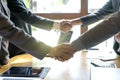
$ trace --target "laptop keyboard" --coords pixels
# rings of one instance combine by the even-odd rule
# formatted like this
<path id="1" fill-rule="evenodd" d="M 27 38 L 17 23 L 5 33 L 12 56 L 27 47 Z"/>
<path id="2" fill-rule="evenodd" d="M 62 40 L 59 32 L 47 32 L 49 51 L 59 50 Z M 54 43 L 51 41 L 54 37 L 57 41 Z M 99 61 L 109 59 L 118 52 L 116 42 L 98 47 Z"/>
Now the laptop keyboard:
<path id="1" fill-rule="evenodd" d="M 98 60 L 92 60 L 91 63 L 94 67 L 98 67 L 109 68 L 117 68 L 116 64 L 113 62 L 105 62 Z"/>

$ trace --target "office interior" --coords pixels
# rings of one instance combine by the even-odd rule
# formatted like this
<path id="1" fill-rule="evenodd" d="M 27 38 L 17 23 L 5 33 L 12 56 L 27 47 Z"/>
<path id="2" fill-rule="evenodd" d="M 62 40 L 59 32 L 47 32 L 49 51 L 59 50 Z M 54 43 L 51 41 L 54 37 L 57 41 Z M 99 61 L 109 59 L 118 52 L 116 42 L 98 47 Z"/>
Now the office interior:
<path id="1" fill-rule="evenodd" d="M 23 56 L 21 57 L 17 56 L 13 58 L 11 58 L 10 62 L 12 65 L 13 66 L 19 67 L 23 66 L 33 67 L 35 72 L 41 67 L 49 67 L 51 68 L 44 80 L 92 80 L 91 77 L 91 69 L 95 67 L 99 67 L 107 69 L 110 68 L 115 68 L 119 69 L 120 67 L 120 59 L 118 55 L 116 54 L 112 48 L 113 44 L 113 37 L 111 37 L 111 38 L 89 49 L 76 52 L 75 54 L 72 58 L 67 61 L 63 62 L 56 60 L 52 58 L 46 57 L 42 60 L 40 60 L 27 53 L 19 56 Z M 24 0 L 24 1 L 28 8 L 29 9 L 37 15 L 47 18 L 55 20 L 70 19 L 78 18 L 88 14 L 93 13 L 102 7 L 108 0 Z M 79 25 L 75 26 L 72 30 L 67 33 L 63 33 L 60 31 L 53 31 L 55 30 L 47 31 L 35 28 L 36 27 L 32 26 L 32 35 L 37 39 L 42 41 L 51 46 L 55 46 L 62 43 L 69 43 L 76 39 L 82 34 L 86 31 L 92 28 L 97 24 L 103 20 L 100 21 L 85 27 L 80 28 L 82 27 Z M 4 71 L 8 65 L 4 65 L 3 67 Z M 51 36 L 51 40 L 48 41 L 48 40 Z M 118 80 L 114 78 L 113 80 Z M 1 68 L 0 71 L 1 72 L 2 72 Z M 99 74 L 99 72 L 96 73 Z M 23 58 L 26 57 L 28 58 Z M 94 2 L 94 6 L 93 4 Z"/>

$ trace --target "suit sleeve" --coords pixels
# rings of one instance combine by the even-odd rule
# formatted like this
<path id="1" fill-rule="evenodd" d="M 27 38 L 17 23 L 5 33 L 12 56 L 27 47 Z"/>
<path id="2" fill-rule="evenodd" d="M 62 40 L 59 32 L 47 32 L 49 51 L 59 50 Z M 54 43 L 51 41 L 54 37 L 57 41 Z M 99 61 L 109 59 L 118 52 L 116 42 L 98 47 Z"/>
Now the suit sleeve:
<path id="1" fill-rule="evenodd" d="M 8 4 L 8 6 L 11 12 L 15 15 L 20 18 L 24 21 L 30 24 L 39 28 L 47 30 L 51 30 L 51 29 L 53 26 L 53 21 L 49 19 L 38 16 L 34 14 L 26 8 L 25 4 L 24 4 L 23 0 L 7 0 Z"/>
<path id="2" fill-rule="evenodd" d="M 117 12 L 113 14 L 109 19 L 104 21 L 97 25 L 93 28 L 83 34 L 77 39 L 72 42 L 72 46 L 73 44 L 77 50 L 78 51 L 83 49 L 87 49 L 96 45 L 104 41 L 113 36 L 120 31 L 120 20 L 119 22 L 120 18 L 120 12 Z"/>
<path id="3" fill-rule="evenodd" d="M 39 41 L 38 41 L 30 35 L 26 33 L 21 29 L 14 26 L 14 25 L 9 19 L 9 18 L 0 12 L 0 35 L 4 37 L 5 38 L 18 47 L 23 50 L 27 52 L 28 53 L 29 53 L 36 57 L 40 59 L 43 59 L 46 54 L 50 51 L 51 47 Z"/>
<path id="4" fill-rule="evenodd" d="M 94 13 L 89 14 L 80 18 L 80 20 L 81 20 L 83 24 L 82 27 L 89 25 L 102 19 L 106 16 L 108 16 L 110 14 L 115 12 L 115 8 L 116 4 L 115 6 L 116 3 L 113 3 L 118 1 L 111 2 L 113 1 L 111 0 L 109 0 L 103 7 L 96 12 Z"/>

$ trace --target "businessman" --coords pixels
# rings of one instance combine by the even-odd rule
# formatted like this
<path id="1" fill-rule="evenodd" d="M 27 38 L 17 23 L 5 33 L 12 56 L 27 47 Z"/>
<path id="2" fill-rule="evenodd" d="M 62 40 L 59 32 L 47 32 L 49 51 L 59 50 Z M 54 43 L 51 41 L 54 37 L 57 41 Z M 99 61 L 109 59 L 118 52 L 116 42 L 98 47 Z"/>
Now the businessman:
<path id="1" fill-rule="evenodd" d="M 10 19 L 14 22 L 15 26 L 20 28 L 24 30 L 26 32 L 31 35 L 32 34 L 31 29 L 31 25 L 36 25 L 36 27 L 43 29 L 49 30 L 51 29 L 53 24 L 52 23 L 54 23 L 54 21 L 50 20 L 52 21 L 47 20 L 47 19 L 45 20 L 29 11 L 25 5 L 23 1 L 24 0 L 7 0 L 8 7 L 10 10 Z M 27 53 L 14 45 L 15 44 L 9 43 L 8 49 L 9 53 L 9 57 L 11 58 L 17 55 L 18 55 L 22 54 Z M 18 68 L 10 68 L 12 69 L 8 72 L 11 74 L 19 74 L 30 75 L 31 73 L 31 69 L 30 67 L 26 67 L 22 68 L 16 67 Z M 50 24 L 50 23 L 52 24 L 50 25 L 46 25 L 49 24 Z M 43 23 L 47 23 L 47 24 L 46 24 Z M 43 25 L 41 24 L 45 24 L 44 25 Z"/>
<path id="2" fill-rule="evenodd" d="M 112 15 L 111 16 L 111 17 L 106 20 L 105 20 L 97 25 L 93 28 L 87 31 L 80 36 L 80 37 L 69 44 L 62 44 L 60 45 L 62 49 L 59 51 L 62 53 L 70 53 L 71 56 L 71 52 L 72 50 L 73 52 L 73 56 L 74 54 L 74 53 L 83 49 L 87 49 L 92 47 L 104 41 L 120 32 L 120 12 L 117 12 Z M 64 52 L 64 50 L 68 51 L 69 52 Z M 69 51 L 70 47 L 71 49 L 71 51 Z"/>
<path id="3" fill-rule="evenodd" d="M 6 0 L 0 0 L 0 65 L 2 65 L 7 64 L 9 60 L 9 56 L 8 47 L 9 42 L 13 44 L 22 50 L 28 53 L 29 53 L 34 56 L 38 58 L 38 59 L 42 59 L 48 54 L 52 55 L 50 56 L 54 58 L 59 56 L 59 57 L 63 58 L 65 55 L 67 61 L 68 57 L 72 57 L 71 56 L 67 54 L 59 53 L 59 51 L 55 49 L 57 48 L 55 47 L 51 47 L 47 45 L 42 42 L 38 41 L 33 37 L 27 33 L 22 29 L 19 28 L 14 25 L 14 24 L 10 19 L 10 12 L 7 6 L 7 4 Z M 47 21 L 45 20 L 47 19 L 43 19 L 43 20 L 40 21 L 43 21 L 42 23 L 44 23 L 44 20 Z M 53 22 L 49 22 L 49 24 L 53 24 Z M 42 24 L 41 24 L 42 27 L 43 24 Z M 64 56 L 61 55 L 63 54 Z M 33 19 L 32 21 L 34 21 Z"/>
<path id="4" fill-rule="evenodd" d="M 109 0 L 103 7 L 96 12 L 91 14 L 86 15 L 82 17 L 78 18 L 68 21 L 67 22 L 67 23 L 73 25 L 71 26 L 77 25 L 81 25 L 81 27 L 84 27 L 96 22 L 104 18 L 109 16 L 115 12 L 119 11 L 120 9 L 120 0 Z M 113 46 L 114 51 L 115 51 L 119 56 L 120 54 L 119 50 L 118 52 L 119 44 L 115 39 L 115 42 Z M 71 30 L 71 27 L 70 28 Z M 63 29 L 64 31 L 64 28 Z M 66 31 L 67 33 L 67 30 Z"/>

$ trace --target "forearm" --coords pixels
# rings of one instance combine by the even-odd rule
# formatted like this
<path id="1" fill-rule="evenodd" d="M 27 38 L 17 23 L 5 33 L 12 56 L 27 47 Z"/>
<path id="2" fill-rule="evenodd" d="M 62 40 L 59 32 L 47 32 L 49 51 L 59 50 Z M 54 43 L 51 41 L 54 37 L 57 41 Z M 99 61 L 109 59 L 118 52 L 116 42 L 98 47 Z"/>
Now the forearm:
<path id="1" fill-rule="evenodd" d="M 23 12 L 15 13 L 13 14 L 20 18 L 24 21 L 38 28 L 47 30 L 51 30 L 51 29 L 53 26 L 54 21 L 46 18 L 44 18 L 40 16 L 38 16 L 34 14 L 29 11 L 25 11 L 27 12 Z"/>
<path id="2" fill-rule="evenodd" d="M 119 20 L 120 16 L 120 12 L 115 13 L 112 17 L 111 17 L 107 20 L 102 22 L 102 23 L 99 24 L 95 26 L 95 27 L 81 35 L 79 38 L 72 42 L 72 46 L 73 44 L 77 50 L 78 51 L 83 49 L 87 49 L 96 45 L 102 42 L 111 37 L 120 31 L 120 24 Z"/>
<path id="3" fill-rule="evenodd" d="M 97 14 L 91 14 L 84 16 L 83 16 L 79 18 L 73 19 L 70 21 L 72 26 L 79 25 L 81 25 L 83 27 L 87 26 L 100 20 L 104 18 L 106 16 L 101 15 L 103 14 L 99 15 L 101 13 Z"/>
<path id="4" fill-rule="evenodd" d="M 82 27 L 87 26 L 98 21 L 102 19 L 106 16 L 107 16 L 112 13 L 116 12 L 118 7 L 117 8 L 116 3 L 120 2 L 119 1 L 115 1 L 109 0 L 110 1 L 106 2 L 106 4 L 96 12 L 95 13 L 91 13 L 87 15 L 80 17 L 79 21 L 80 19 L 82 23 L 81 27 L 82 25 Z"/>

